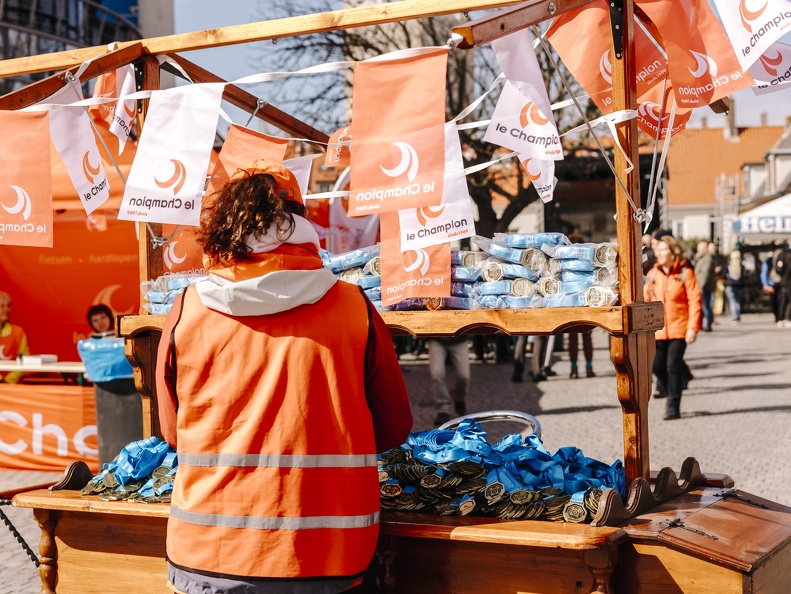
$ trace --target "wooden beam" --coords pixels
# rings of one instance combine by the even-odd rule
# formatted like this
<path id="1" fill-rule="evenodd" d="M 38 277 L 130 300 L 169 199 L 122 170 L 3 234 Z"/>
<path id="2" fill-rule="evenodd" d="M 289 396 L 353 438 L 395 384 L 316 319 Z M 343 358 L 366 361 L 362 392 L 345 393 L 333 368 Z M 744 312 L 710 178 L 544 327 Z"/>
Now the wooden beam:
<path id="1" fill-rule="evenodd" d="M 230 103 L 250 113 L 255 113 L 256 117 L 279 128 L 287 133 L 300 137 L 307 138 L 322 143 L 329 142 L 329 136 L 322 132 L 267 103 L 256 111 L 258 99 L 253 95 L 234 85 L 227 85 L 223 94 L 223 98 Z M 176 54 L 168 54 L 185 71 L 192 80 L 198 83 L 209 82 L 226 82 L 225 80 Z"/>
<path id="2" fill-rule="evenodd" d="M 179 52 L 342 30 L 379 25 L 387 23 L 478 10 L 486 10 L 511 6 L 519 4 L 521 0 L 404 0 L 399 2 L 394 2 L 232 26 L 216 29 L 151 38 L 142 40 L 145 51 L 151 54 Z M 0 78 L 30 73 L 64 69 L 77 65 L 106 51 L 106 46 L 84 48 L 7 60 L 0 62 Z M 125 42 L 118 45 L 125 47 L 134 42 Z"/>
<path id="3" fill-rule="evenodd" d="M 483 45 L 499 38 L 534 25 L 585 4 L 594 0 L 530 0 L 510 9 L 499 11 L 494 14 L 454 27 L 451 32 L 462 37 L 463 41 L 458 44 L 457 48 L 466 49 Z"/>
<path id="4" fill-rule="evenodd" d="M 726 96 L 708 105 L 712 111 L 717 114 L 726 114 L 730 111 L 731 107 L 731 103 L 730 98 Z"/>
<path id="5" fill-rule="evenodd" d="M 66 84 L 65 77 L 66 72 L 75 73 L 80 66 L 75 66 L 0 97 L 0 109 L 7 110 L 18 110 L 35 104 L 58 91 Z M 143 44 L 138 41 L 121 49 L 116 50 L 96 58 L 81 75 L 81 82 L 89 80 L 128 64 L 144 56 Z"/>

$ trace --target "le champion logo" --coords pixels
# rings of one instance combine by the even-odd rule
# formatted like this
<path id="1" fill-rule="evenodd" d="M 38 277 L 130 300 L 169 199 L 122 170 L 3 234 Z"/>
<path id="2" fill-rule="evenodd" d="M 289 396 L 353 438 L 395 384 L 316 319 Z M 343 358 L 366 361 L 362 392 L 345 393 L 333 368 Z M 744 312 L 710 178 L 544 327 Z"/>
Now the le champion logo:
<path id="1" fill-rule="evenodd" d="M 611 86 L 613 82 L 612 77 L 613 72 L 613 68 L 610 59 L 610 48 L 603 53 L 600 59 L 599 64 L 599 70 L 602 77 L 607 83 L 607 84 Z"/>
<path id="2" fill-rule="evenodd" d="M 404 253 L 403 260 L 407 258 L 406 254 L 413 253 L 415 254 L 415 258 L 413 262 L 409 263 L 403 263 L 403 268 L 405 272 L 412 272 L 418 269 L 422 277 L 426 275 L 430 267 L 430 258 L 427 252 L 421 248 L 416 250 L 410 250 Z"/>
<path id="3" fill-rule="evenodd" d="M 531 123 L 542 126 L 548 123 L 549 119 L 545 117 L 536 104 L 531 101 L 529 101 L 522 109 L 519 117 L 522 128 L 527 128 Z"/>
<path id="4" fill-rule="evenodd" d="M 531 171 L 530 164 L 534 159 L 527 159 L 523 164 L 525 170 L 529 178 L 533 182 L 537 182 L 540 178 L 542 173 L 539 165 L 539 169 L 538 173 L 534 173 Z"/>
<path id="5" fill-rule="evenodd" d="M 22 212 L 23 219 L 27 221 L 31 215 L 32 207 L 32 202 L 27 192 L 19 186 L 11 185 L 10 187 L 16 192 L 17 200 L 13 206 L 7 206 L 3 201 L 0 205 L 8 214 L 16 214 Z"/>
<path id="6" fill-rule="evenodd" d="M 768 53 L 763 55 L 759 58 L 762 66 L 767 73 L 771 76 L 775 77 L 778 75 L 778 71 L 777 67 L 781 65 L 783 61 L 783 57 L 778 50 L 775 57 L 771 58 L 768 55 Z"/>
<path id="7" fill-rule="evenodd" d="M 765 1 L 762 7 L 756 10 L 750 10 L 747 6 L 747 0 L 740 0 L 739 9 L 742 25 L 746 31 L 752 33 L 753 31 L 751 23 L 761 17 L 768 5 L 768 1 Z"/>
<path id="8" fill-rule="evenodd" d="M 29 233 L 47 234 L 47 223 L 38 225 L 28 221 L 32 213 L 32 202 L 30 197 L 26 190 L 19 186 L 12 185 L 9 187 L 15 191 L 17 198 L 16 202 L 12 205 L 8 206 L 0 195 L 0 205 L 5 212 L 12 215 L 21 214 L 24 221 L 23 223 L 0 223 L 0 239 L 3 239 L 6 232 L 30 234 Z"/>
<path id="9" fill-rule="evenodd" d="M 661 120 L 663 121 L 668 119 L 669 115 L 660 118 L 659 111 L 660 113 L 660 106 L 653 102 L 643 102 L 638 107 L 638 115 L 643 119 L 649 119 L 657 123 Z"/>
<path id="10" fill-rule="evenodd" d="M 393 169 L 387 169 L 380 164 L 381 171 L 389 177 L 398 177 L 406 173 L 410 183 L 413 182 L 418 173 L 419 165 L 419 160 L 416 150 L 409 143 L 403 142 L 394 142 L 393 146 L 399 149 L 401 154 L 399 163 Z"/>
<path id="11" fill-rule="evenodd" d="M 182 256 L 177 256 L 175 248 L 179 241 L 174 241 L 165 247 L 163 251 L 163 258 L 165 265 L 169 270 L 173 270 L 174 266 L 181 263 L 186 259 L 186 255 Z"/>
<path id="12" fill-rule="evenodd" d="M 712 78 L 716 78 L 718 73 L 718 67 L 716 62 L 708 55 L 692 50 L 689 51 L 695 60 L 695 69 L 690 68 L 688 67 L 689 72 L 696 78 L 700 78 L 708 73 Z"/>
<path id="13" fill-rule="evenodd" d="M 154 180 L 157 186 L 163 189 L 172 188 L 174 196 L 177 195 L 182 188 L 186 180 L 186 169 L 184 164 L 180 161 L 176 159 L 172 159 L 170 160 L 174 167 L 174 171 L 171 177 L 163 181 L 161 181 L 154 176 Z"/>

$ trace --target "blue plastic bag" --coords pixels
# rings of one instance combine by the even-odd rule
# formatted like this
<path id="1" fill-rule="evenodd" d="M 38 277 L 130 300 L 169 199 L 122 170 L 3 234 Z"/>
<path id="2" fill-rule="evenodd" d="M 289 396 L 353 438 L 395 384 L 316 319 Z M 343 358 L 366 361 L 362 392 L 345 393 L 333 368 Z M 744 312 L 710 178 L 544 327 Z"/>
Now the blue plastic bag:
<path id="1" fill-rule="evenodd" d="M 87 377 L 93 382 L 106 382 L 118 379 L 133 377 L 133 370 L 124 353 L 124 339 L 112 337 L 92 338 L 78 341 L 77 347 L 80 358 L 85 364 Z"/>

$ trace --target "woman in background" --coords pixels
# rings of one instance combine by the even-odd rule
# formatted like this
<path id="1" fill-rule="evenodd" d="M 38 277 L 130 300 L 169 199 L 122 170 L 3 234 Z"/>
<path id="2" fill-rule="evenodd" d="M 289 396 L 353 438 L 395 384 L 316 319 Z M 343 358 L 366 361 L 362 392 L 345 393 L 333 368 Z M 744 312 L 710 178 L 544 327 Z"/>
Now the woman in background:
<path id="1" fill-rule="evenodd" d="M 645 301 L 661 301 L 664 305 L 665 326 L 656 332 L 656 355 L 653 366 L 653 372 L 657 379 L 657 393 L 668 395 L 664 420 L 678 419 L 680 415 L 680 402 L 684 386 L 684 356 L 687 345 L 694 343 L 702 325 L 702 303 L 701 290 L 695 277 L 694 270 L 689 263 L 679 242 L 668 234 L 659 240 L 655 247 L 656 264 L 648 273 L 644 290 Z"/>

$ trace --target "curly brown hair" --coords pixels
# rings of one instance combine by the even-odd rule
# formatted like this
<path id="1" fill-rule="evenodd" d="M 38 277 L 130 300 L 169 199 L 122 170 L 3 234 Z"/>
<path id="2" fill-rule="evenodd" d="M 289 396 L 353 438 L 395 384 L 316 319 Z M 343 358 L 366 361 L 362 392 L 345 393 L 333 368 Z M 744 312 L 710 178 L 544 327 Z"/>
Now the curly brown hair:
<path id="1" fill-rule="evenodd" d="M 232 180 L 210 198 L 209 203 L 202 209 L 200 228 L 197 234 L 197 241 L 202 246 L 204 253 L 210 256 L 214 262 L 225 264 L 249 259 L 251 248 L 245 243 L 249 235 L 258 239 L 268 231 L 271 225 L 275 224 L 279 239 L 285 240 L 293 233 L 294 225 L 293 215 L 305 216 L 306 210 L 303 205 L 280 196 L 276 190 L 276 181 L 273 176 L 266 174 L 246 174 L 240 178 Z"/>

